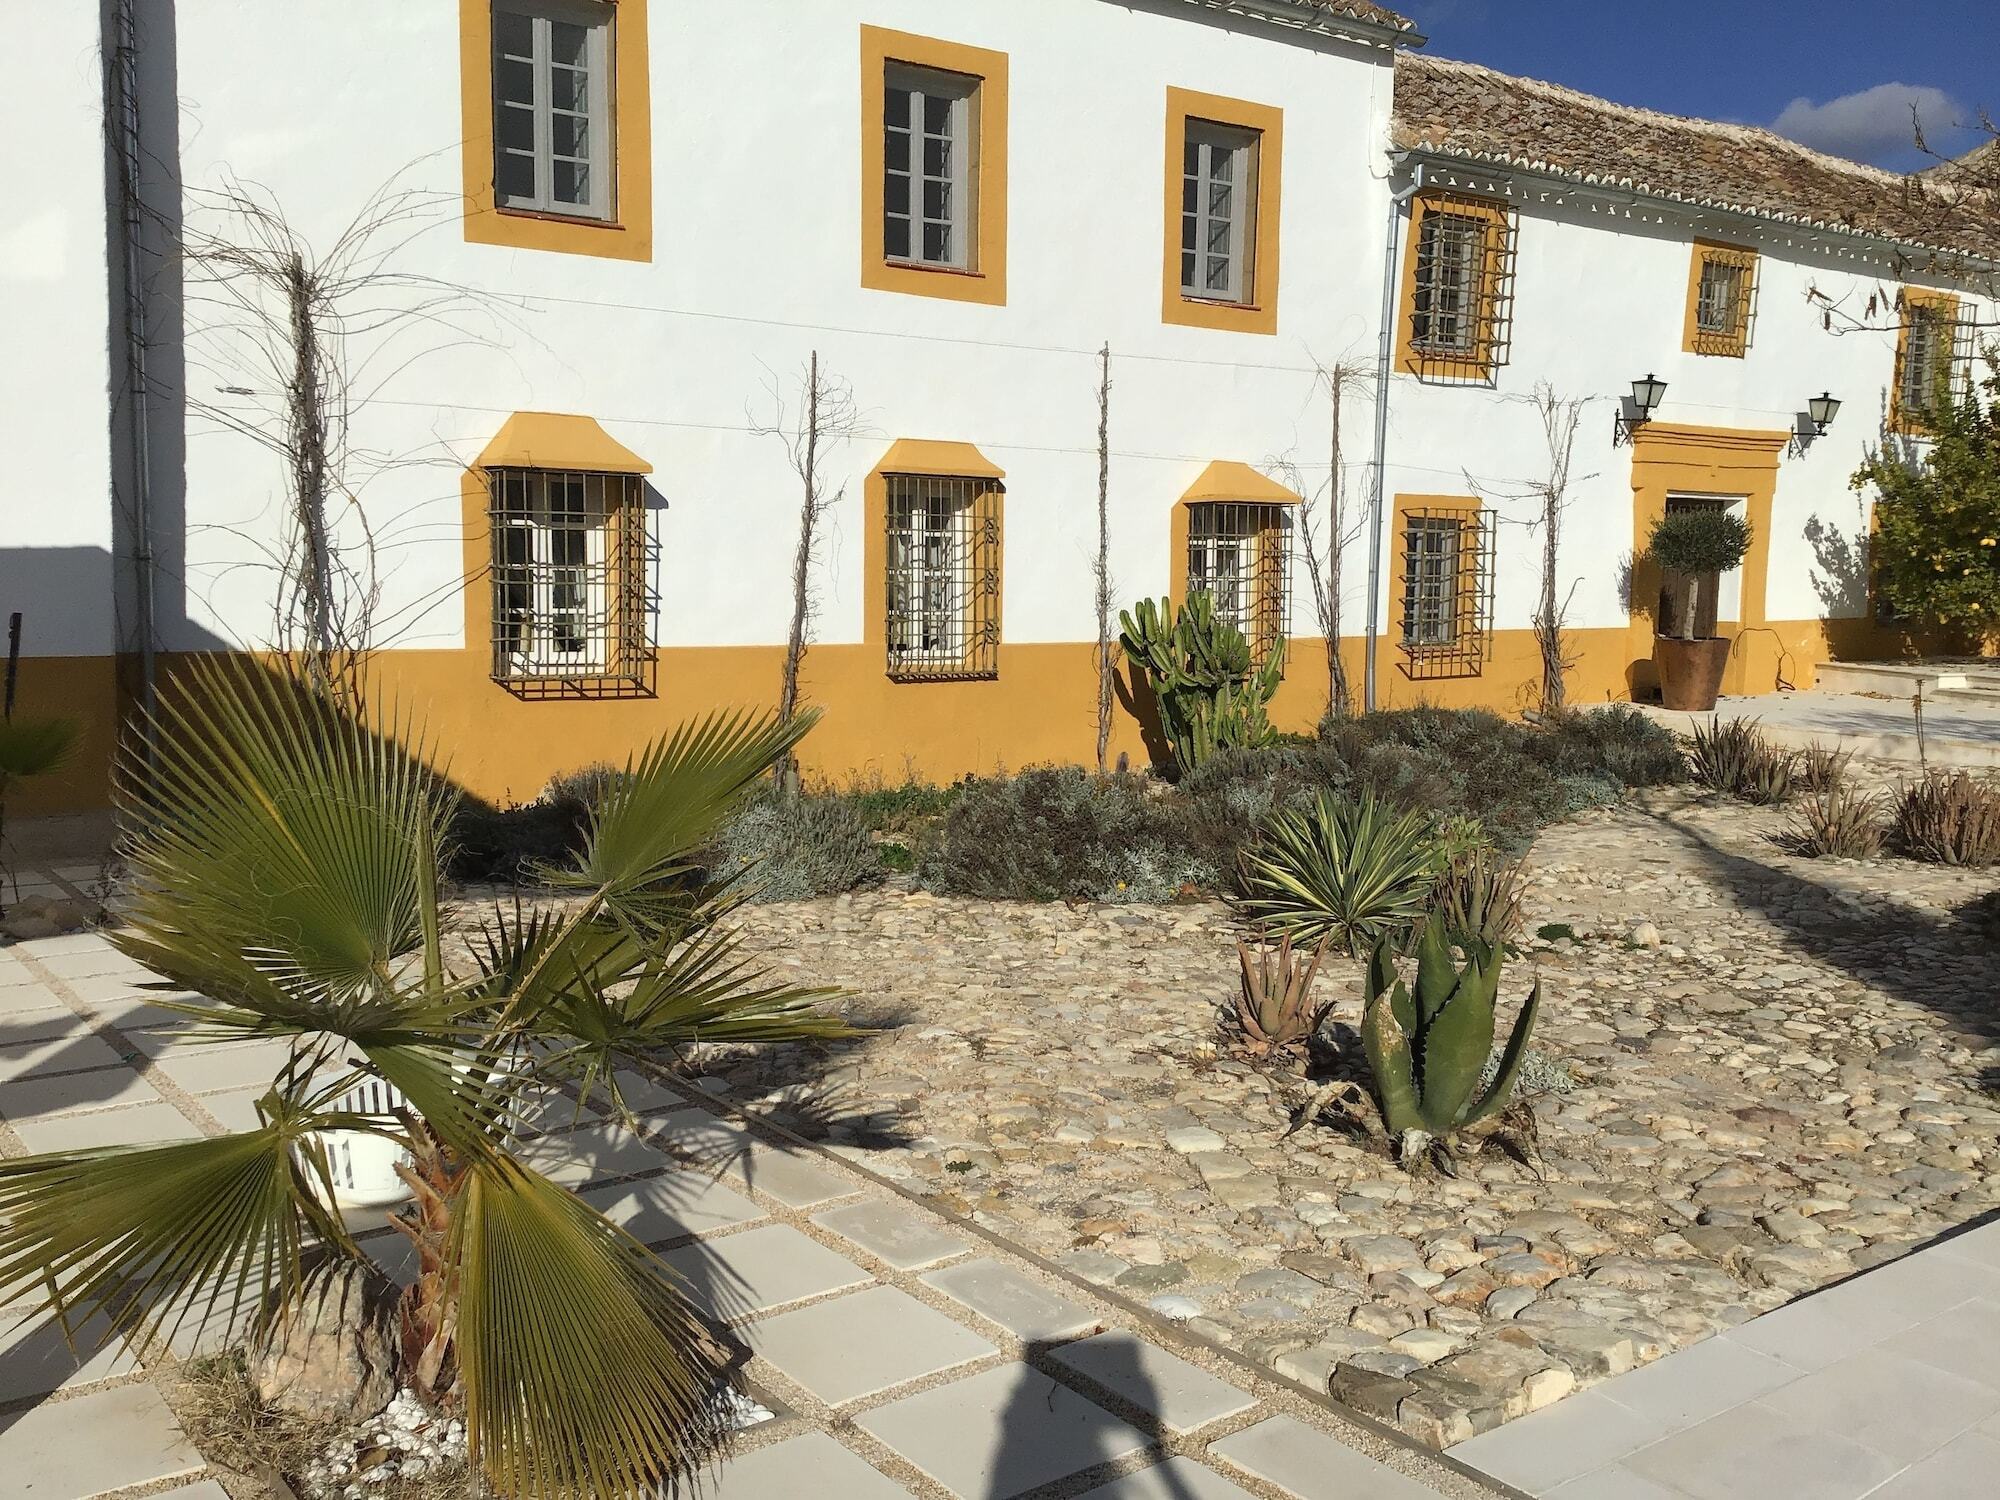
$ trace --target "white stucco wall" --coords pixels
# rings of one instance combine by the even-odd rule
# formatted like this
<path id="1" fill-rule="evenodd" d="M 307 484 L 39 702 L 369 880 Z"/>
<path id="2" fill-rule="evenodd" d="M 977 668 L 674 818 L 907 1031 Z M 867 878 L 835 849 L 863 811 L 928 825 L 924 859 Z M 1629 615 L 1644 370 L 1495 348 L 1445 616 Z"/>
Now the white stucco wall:
<path id="1" fill-rule="evenodd" d="M 837 456 L 846 489 L 823 567 L 819 639 L 862 638 L 861 480 L 895 437 L 970 440 L 1007 470 L 1004 630 L 1010 642 L 1082 640 L 1094 635 L 1088 560 L 1094 548 L 1096 348 L 1113 346 L 1113 566 L 1123 599 L 1167 588 L 1169 509 L 1208 460 L 1294 456 L 1314 482 L 1325 477 L 1324 396 L 1316 395 L 1312 361 L 1372 354 L 1386 188 L 1382 152 L 1391 77 L 1383 53 L 1213 24 L 1189 8 L 1052 0 L 876 0 L 864 9 L 794 0 L 651 6 L 655 255 L 647 265 L 464 244 L 458 223 L 460 108 L 455 5 L 371 9 L 364 44 L 352 3 L 197 0 L 179 6 L 180 153 L 190 185 L 214 184 L 225 170 L 265 185 L 314 243 L 327 244 L 375 187 L 391 179 L 447 196 L 433 226 L 410 243 L 397 264 L 504 301 L 485 345 L 442 351 L 395 377 L 357 426 L 357 444 L 430 462 L 382 476 L 363 492 L 392 575 L 384 607 L 402 645 L 455 646 L 461 637 L 458 471 L 513 409 L 587 412 L 654 464 L 664 645 L 780 642 L 798 499 L 779 444 L 746 431 L 768 412 L 773 379 L 790 395 L 810 350 L 851 385 L 871 431 Z M 1010 54 L 1009 304 L 994 308 L 864 290 L 859 283 L 859 24 L 864 20 Z M 1164 326 L 1159 315 L 1165 91 L 1172 84 L 1284 108 L 1281 314 L 1275 338 Z M 190 629 L 252 639 L 269 621 L 268 548 L 280 475 L 267 455 L 196 420 L 188 447 Z"/>
<path id="2" fill-rule="evenodd" d="M 109 654 L 117 636 L 111 589 L 113 539 L 108 429 L 107 286 L 102 78 L 96 5 L 80 0 L 73 4 L 12 7 L 8 19 L 15 78 L 0 94 L 0 128 L 9 142 L 10 207 L 0 222 L 0 446 L 7 463 L 6 497 L 0 500 L 0 630 L 14 610 L 24 614 L 23 653 L 39 657 Z"/>

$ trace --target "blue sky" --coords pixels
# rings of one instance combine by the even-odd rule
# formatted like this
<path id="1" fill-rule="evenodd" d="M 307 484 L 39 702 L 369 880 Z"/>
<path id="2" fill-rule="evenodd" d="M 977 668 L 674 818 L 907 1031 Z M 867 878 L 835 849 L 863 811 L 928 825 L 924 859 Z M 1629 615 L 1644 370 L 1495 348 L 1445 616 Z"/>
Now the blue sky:
<path id="1" fill-rule="evenodd" d="M 1910 103 L 1918 102 L 1933 149 L 1955 156 L 1987 137 L 1974 129 L 1981 109 L 2000 119 L 2000 0 L 1727 0 L 1383 0 L 1416 21 L 1431 39 L 1427 51 L 1573 87 L 1620 102 L 1673 112 L 1771 126 L 1818 149 L 1902 171 L 1929 164 L 1911 142 Z"/>

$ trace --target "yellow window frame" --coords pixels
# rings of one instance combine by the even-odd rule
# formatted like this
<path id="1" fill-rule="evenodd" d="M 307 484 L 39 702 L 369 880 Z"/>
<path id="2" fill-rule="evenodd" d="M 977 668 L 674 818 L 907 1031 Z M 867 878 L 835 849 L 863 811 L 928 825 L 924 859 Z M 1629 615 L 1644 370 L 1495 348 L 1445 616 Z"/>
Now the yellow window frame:
<path id="1" fill-rule="evenodd" d="M 1284 112 L 1278 107 L 1170 86 L 1166 94 L 1162 318 L 1165 324 L 1274 336 L 1278 325 Z M 1182 186 L 1186 135 L 1189 121 L 1207 121 L 1257 136 L 1252 238 L 1245 257 L 1249 283 L 1243 301 L 1231 302 L 1191 297 L 1183 291 L 1181 270 Z"/>
<path id="2" fill-rule="evenodd" d="M 1698 238 L 1692 248 L 1684 321 L 1683 351 L 1693 354 L 1743 358 L 1749 346 L 1754 320 L 1759 253 L 1754 249 Z M 1735 266 L 1744 271 L 1734 327 L 1728 330 L 1704 330 L 1699 323 L 1700 290 L 1704 272 L 1709 265 Z"/>
<path id="3" fill-rule="evenodd" d="M 1514 221 L 1510 205 L 1504 200 L 1435 189 L 1418 193 L 1412 200 L 1402 278 L 1398 323 L 1398 368 L 1421 379 L 1489 383 L 1498 365 L 1504 363 L 1511 341 Z M 1434 214 L 1474 219 L 1484 223 L 1475 302 L 1467 314 L 1473 318 L 1474 335 L 1465 350 L 1440 349 L 1419 343 L 1415 337 L 1419 268 L 1424 220 Z"/>
<path id="4" fill-rule="evenodd" d="M 1961 305 L 1957 294 L 1935 289 L 1906 287 L 1898 294 L 1898 328 L 1889 406 L 1889 430 L 1904 435 L 1922 437 L 1932 433 L 1923 413 L 1905 409 L 1903 399 L 1910 348 L 1910 322 L 1913 310 L 1923 309 L 1940 315 L 1947 344 L 1944 359 L 1948 367 L 1955 364 L 1957 357 L 1956 337 Z"/>

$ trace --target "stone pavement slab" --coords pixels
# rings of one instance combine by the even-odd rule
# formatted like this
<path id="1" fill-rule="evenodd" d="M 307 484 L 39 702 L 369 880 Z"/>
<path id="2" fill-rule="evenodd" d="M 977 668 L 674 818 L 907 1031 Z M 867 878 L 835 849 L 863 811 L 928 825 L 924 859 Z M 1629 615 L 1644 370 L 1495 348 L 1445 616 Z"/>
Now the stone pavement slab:
<path id="1" fill-rule="evenodd" d="M 230 1500 L 220 1483 L 211 1479 L 201 1481 L 193 1485 L 176 1488 L 160 1494 L 154 1500 Z"/>
<path id="2" fill-rule="evenodd" d="M 1872 1493 L 1868 1500 L 1937 1500 L 1941 1496 L 1990 1495 L 2000 1488 L 2000 1438 L 1976 1431 L 1964 1434 Z"/>
<path id="3" fill-rule="evenodd" d="M 1174 1457 L 1165 1462 L 1088 1491 L 1080 1500 L 1257 1500 L 1249 1492 L 1193 1460 L 1185 1457 Z"/>
<path id="4" fill-rule="evenodd" d="M 1005 1500 L 1149 1447 L 1148 1436 L 1040 1372 L 1020 1364 L 1009 1364 L 861 1413 L 854 1422 L 962 1500 Z"/>
<path id="5" fill-rule="evenodd" d="M 986 1258 L 928 1273 L 921 1279 L 1026 1342 L 1068 1338 L 1098 1330 L 1101 1319 L 1093 1309 L 1070 1299 L 998 1261 Z"/>
<path id="6" fill-rule="evenodd" d="M 1055 1362 L 1129 1402 L 1170 1431 L 1181 1434 L 1255 1407 L 1256 1398 L 1157 1346 L 1122 1331 L 1114 1331 L 1062 1346 L 1048 1356 Z"/>
<path id="7" fill-rule="evenodd" d="M 134 1070 L 121 1065 L 49 1077 L 29 1077 L 0 1084 L 0 1114 L 15 1124 L 70 1113 L 120 1105 L 160 1101 L 161 1095 Z"/>
<path id="8" fill-rule="evenodd" d="M 606 1123 L 542 1136 L 526 1144 L 519 1153 L 523 1161 L 553 1181 L 577 1188 L 591 1182 L 652 1172 L 671 1165 L 666 1157 L 651 1145 L 616 1123 Z"/>
<path id="9" fill-rule="evenodd" d="M 253 1041 L 222 1044 L 196 1044 L 171 1047 L 156 1059 L 158 1066 L 175 1085 L 192 1094 L 261 1086 L 266 1088 L 287 1062 L 289 1045 L 275 1041 Z"/>
<path id="10" fill-rule="evenodd" d="M 896 1288 L 879 1286 L 751 1323 L 740 1332 L 754 1351 L 819 1399 L 832 1406 L 874 1395 L 905 1383 L 967 1364 L 998 1352 L 993 1345 Z"/>
<path id="11" fill-rule="evenodd" d="M 31 1154 L 117 1145 L 138 1145 L 197 1138 L 202 1134 L 180 1111 L 164 1100 L 120 1108 L 23 1120 L 11 1123 Z"/>
<path id="12" fill-rule="evenodd" d="M 0 1402 L 12 1402 L 46 1394 L 58 1388 L 87 1383 L 129 1373 L 140 1367 L 118 1338 L 105 1342 L 108 1323 L 96 1317 L 74 1327 L 73 1338 L 66 1338 L 62 1325 L 54 1316 L 0 1312 Z"/>
<path id="13" fill-rule="evenodd" d="M 1738 1500 L 1758 1496 L 1782 1496 L 1786 1500 L 1857 1500 L 1896 1474 L 1903 1464 L 1845 1436 L 1754 1402 L 1738 1406 L 1650 1446 L 1625 1460 L 1623 1469 L 1698 1500 Z"/>
<path id="14" fill-rule="evenodd" d="M 583 1192 L 582 1198 L 643 1243 L 652 1244 L 764 1218 L 762 1209 L 732 1188 L 696 1171 L 668 1171 L 657 1176 Z"/>
<path id="15" fill-rule="evenodd" d="M 7 1045 L 0 1045 L 0 1082 L 56 1073 L 121 1066 L 125 1059 L 100 1037 L 88 1031 L 74 1014 L 65 1012 L 66 1023 L 57 1027 L 46 1021 L 38 1028 L 50 1033 L 32 1041 L 24 1032 L 30 1030 L 10 1022 L 0 1023 L 0 1037 L 7 1038 Z"/>
<path id="16" fill-rule="evenodd" d="M 777 1500 L 781 1497 L 810 1497 L 814 1500 L 909 1500 L 909 1491 L 885 1477 L 826 1433 L 809 1433 L 725 1462 L 714 1480 L 698 1490 L 705 1500 Z"/>
<path id="17" fill-rule="evenodd" d="M 1429 1500 L 1434 1491 L 1379 1464 L 1321 1432 L 1287 1416 L 1275 1416 L 1211 1445 L 1211 1455 L 1299 1500 Z"/>
<path id="18" fill-rule="evenodd" d="M 821 1212 L 813 1217 L 813 1222 L 845 1238 L 896 1270 L 918 1270 L 970 1250 L 968 1242 L 939 1228 L 934 1220 L 927 1219 L 888 1200 L 870 1199 Z"/>
<path id="19" fill-rule="evenodd" d="M 0 1419 L 0 1472 L 9 1493 L 39 1500 L 74 1500 L 109 1490 L 197 1474 L 204 1465 L 185 1438 L 160 1395 L 148 1384 L 138 1383 L 53 1402 Z"/>
<path id="20" fill-rule="evenodd" d="M 662 1257 L 682 1278 L 693 1301 L 725 1322 L 811 1297 L 868 1284 L 874 1280 L 867 1271 L 787 1224 L 771 1224 L 701 1241 L 663 1253 Z"/>
<path id="21" fill-rule="evenodd" d="M 820 1167 L 809 1154 L 767 1145 L 743 1127 L 702 1108 L 689 1108 L 647 1121 L 648 1132 L 672 1154 L 681 1153 L 697 1168 L 724 1172 L 758 1192 L 765 1193 L 788 1208 L 805 1209 L 855 1194 L 854 1185 Z"/>

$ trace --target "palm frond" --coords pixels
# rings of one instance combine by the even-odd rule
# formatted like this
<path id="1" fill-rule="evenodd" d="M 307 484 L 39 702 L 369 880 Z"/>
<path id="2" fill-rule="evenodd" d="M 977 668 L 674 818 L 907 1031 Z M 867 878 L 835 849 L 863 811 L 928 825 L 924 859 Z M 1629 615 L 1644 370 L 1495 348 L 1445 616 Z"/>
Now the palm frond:
<path id="1" fill-rule="evenodd" d="M 170 1333 L 190 1316 L 225 1309 L 231 1322 L 272 1295 L 274 1306 L 290 1301 L 302 1284 L 302 1252 L 309 1240 L 351 1248 L 345 1230 L 323 1206 L 331 1197 L 309 1134 L 320 1122 L 275 1091 L 259 1102 L 266 1122 L 257 1130 L 216 1138 L 143 1147 L 64 1152 L 0 1162 L 0 1284 L 44 1287 L 44 1305 L 83 1317 L 102 1312 L 116 1331 L 146 1339 Z"/>
<path id="2" fill-rule="evenodd" d="M 73 721 L 63 719 L 25 718 L 0 720 L 0 784 L 11 778 L 25 778 L 46 774 L 60 768 L 73 751 L 80 738 L 80 726 Z"/>
<path id="3" fill-rule="evenodd" d="M 456 1204 L 448 1269 L 458 1290 L 457 1350 L 473 1457 L 499 1492 L 526 1497 L 589 1497 L 593 1500 L 639 1500 L 706 1459 L 723 1435 L 713 1398 L 727 1363 L 662 1261 L 571 1193 L 504 1156 L 472 1164 Z"/>
<path id="4" fill-rule="evenodd" d="M 434 917 L 435 892 L 423 868 L 441 839 L 450 801 L 417 749 L 404 749 L 405 725 L 366 726 L 287 676 L 242 658 L 202 658 L 169 691 L 158 714 L 158 774 L 151 791 L 129 764 L 119 794 L 130 832 L 122 851 L 134 881 L 128 925 L 112 939 L 121 950 L 176 982 L 229 1004 L 290 1019 L 312 1011 L 327 1030 L 347 1030 L 346 1010 L 384 989 L 400 964 L 419 951 Z"/>

